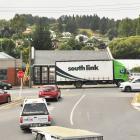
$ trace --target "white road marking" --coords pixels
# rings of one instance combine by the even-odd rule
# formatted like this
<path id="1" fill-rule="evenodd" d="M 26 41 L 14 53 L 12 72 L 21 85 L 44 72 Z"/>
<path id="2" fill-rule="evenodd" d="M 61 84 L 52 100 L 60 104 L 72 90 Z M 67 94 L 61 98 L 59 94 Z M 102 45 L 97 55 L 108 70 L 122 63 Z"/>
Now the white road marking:
<path id="1" fill-rule="evenodd" d="M 73 121 L 73 117 L 74 111 L 78 105 L 82 100 L 85 96 L 86 95 L 82 95 L 80 99 L 77 101 L 72 110 L 70 116 L 70 124 L 73 125 L 74 124 Z"/>

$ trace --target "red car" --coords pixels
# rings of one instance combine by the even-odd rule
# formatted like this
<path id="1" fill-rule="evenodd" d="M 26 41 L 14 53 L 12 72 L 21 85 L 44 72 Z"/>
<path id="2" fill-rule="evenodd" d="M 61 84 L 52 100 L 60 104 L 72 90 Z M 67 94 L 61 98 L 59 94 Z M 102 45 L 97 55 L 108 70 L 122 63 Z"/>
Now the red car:
<path id="1" fill-rule="evenodd" d="M 11 102 L 11 95 L 5 91 L 0 89 L 0 103 L 6 103 Z"/>
<path id="2" fill-rule="evenodd" d="M 43 86 L 41 90 L 39 92 L 39 97 L 42 98 L 47 98 L 45 99 L 49 98 L 53 98 L 56 99 L 57 102 L 58 100 L 61 96 L 61 92 L 59 88 L 57 87 L 59 86 L 53 85 L 46 85 L 44 86 Z"/>

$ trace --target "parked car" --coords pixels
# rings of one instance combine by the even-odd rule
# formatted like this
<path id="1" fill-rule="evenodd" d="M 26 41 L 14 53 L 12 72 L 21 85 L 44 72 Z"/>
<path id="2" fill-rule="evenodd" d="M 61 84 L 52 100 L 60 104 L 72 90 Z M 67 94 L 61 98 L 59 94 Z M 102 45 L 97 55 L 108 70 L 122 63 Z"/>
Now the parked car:
<path id="1" fill-rule="evenodd" d="M 31 127 L 35 127 L 39 126 L 38 127 L 42 126 L 51 125 L 51 118 L 49 114 L 47 103 L 45 99 L 41 98 L 36 98 L 38 99 L 25 99 L 24 101 L 22 110 L 20 114 L 20 127 L 22 130 L 29 129 Z"/>
<path id="2" fill-rule="evenodd" d="M 4 82 L 0 81 L 0 89 L 2 89 L 6 90 L 12 88 L 12 85 L 9 83 Z"/>
<path id="3" fill-rule="evenodd" d="M 126 92 L 135 91 L 140 91 L 140 78 L 136 78 L 129 81 L 120 83 L 122 84 L 120 86 L 121 91 L 128 91 Z"/>
<path id="4" fill-rule="evenodd" d="M 61 96 L 61 92 L 57 85 L 46 85 L 44 86 L 43 86 L 39 92 L 39 97 L 42 98 L 46 98 L 44 99 L 51 98 L 52 98 L 56 100 L 57 102 Z"/>
<path id="5" fill-rule="evenodd" d="M 0 103 L 4 103 L 8 102 L 6 103 L 11 102 L 11 95 L 5 91 L 1 89 L 0 90 Z"/>

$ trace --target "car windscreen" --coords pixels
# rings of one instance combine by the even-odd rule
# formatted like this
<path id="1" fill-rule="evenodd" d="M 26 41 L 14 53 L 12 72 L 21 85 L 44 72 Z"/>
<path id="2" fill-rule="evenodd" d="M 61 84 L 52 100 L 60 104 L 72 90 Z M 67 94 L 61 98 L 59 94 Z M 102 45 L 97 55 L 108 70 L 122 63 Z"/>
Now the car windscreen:
<path id="1" fill-rule="evenodd" d="M 34 103 L 30 104 L 25 104 L 22 114 L 23 115 L 48 115 L 49 114 L 46 106 L 44 103 Z"/>
<path id="2" fill-rule="evenodd" d="M 53 87 L 49 86 L 48 87 L 44 87 L 43 86 L 42 91 L 54 91 L 56 89 Z"/>

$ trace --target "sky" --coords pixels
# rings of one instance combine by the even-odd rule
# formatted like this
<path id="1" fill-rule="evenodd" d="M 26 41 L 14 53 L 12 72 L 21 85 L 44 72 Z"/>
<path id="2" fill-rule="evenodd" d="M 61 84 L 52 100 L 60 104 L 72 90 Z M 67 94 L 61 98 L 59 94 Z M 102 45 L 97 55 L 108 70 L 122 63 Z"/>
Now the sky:
<path id="1" fill-rule="evenodd" d="M 63 15 L 92 15 L 96 14 L 100 17 L 106 17 L 116 19 L 122 19 L 127 17 L 132 19 L 137 18 L 139 17 L 140 13 L 140 0 L 0 0 L 0 19 L 6 19 L 8 20 L 14 17 L 15 14 L 31 14 L 34 16 L 38 16 L 43 17 L 41 16 L 52 18 L 50 17 L 57 18 L 58 18 Z"/>

